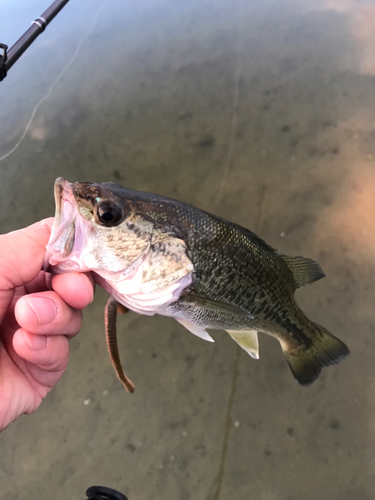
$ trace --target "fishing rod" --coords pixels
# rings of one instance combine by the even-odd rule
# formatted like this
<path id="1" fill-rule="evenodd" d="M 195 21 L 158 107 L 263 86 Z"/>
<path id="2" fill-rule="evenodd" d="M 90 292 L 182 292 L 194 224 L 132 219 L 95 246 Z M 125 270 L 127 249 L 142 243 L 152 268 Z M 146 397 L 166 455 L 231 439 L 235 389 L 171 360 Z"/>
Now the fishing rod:
<path id="1" fill-rule="evenodd" d="M 44 31 L 47 26 L 62 9 L 67 4 L 69 0 L 55 0 L 42 14 L 33 21 L 29 29 L 11 46 L 9 50 L 7 44 L 0 43 L 0 82 L 6 77 L 9 70 L 39 35 L 44 32 Z"/>

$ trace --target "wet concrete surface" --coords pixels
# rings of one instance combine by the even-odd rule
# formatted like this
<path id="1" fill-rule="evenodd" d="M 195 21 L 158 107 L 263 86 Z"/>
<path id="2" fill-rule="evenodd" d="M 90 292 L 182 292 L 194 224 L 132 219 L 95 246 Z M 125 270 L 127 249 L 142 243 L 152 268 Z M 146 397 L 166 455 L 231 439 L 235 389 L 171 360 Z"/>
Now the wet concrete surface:
<path id="1" fill-rule="evenodd" d="M 308 389 L 295 383 L 276 340 L 261 336 L 259 362 L 252 359 L 223 332 L 214 332 L 215 345 L 196 338 L 171 319 L 130 314 L 119 319 L 120 343 L 124 366 L 137 387 L 134 396 L 127 395 L 116 378 L 107 355 L 102 323 L 105 294 L 98 289 L 95 302 L 87 309 L 81 334 L 71 342 L 71 359 L 66 375 L 34 415 L 22 417 L 0 436 L 0 499 L 83 499 L 86 486 L 100 483 L 124 491 L 131 500 L 245 499 L 268 500 L 369 500 L 375 498 L 375 314 L 373 305 L 375 251 L 375 4 L 369 1 L 339 0 L 255 0 L 106 2 L 82 0 L 68 4 L 43 35 L 18 62 L 0 86 L 0 157 L 12 150 L 22 136 L 36 104 L 44 98 L 17 149 L 0 163 L 1 232 L 7 232 L 53 214 L 53 181 L 58 175 L 73 180 L 116 181 L 126 186 L 178 198 L 248 227 L 281 251 L 316 258 L 328 277 L 298 292 L 297 299 L 309 316 L 343 339 L 351 349 L 350 359 L 328 370 Z M 2 40 L 11 43 L 46 6 L 46 1 L 1 2 Z"/>

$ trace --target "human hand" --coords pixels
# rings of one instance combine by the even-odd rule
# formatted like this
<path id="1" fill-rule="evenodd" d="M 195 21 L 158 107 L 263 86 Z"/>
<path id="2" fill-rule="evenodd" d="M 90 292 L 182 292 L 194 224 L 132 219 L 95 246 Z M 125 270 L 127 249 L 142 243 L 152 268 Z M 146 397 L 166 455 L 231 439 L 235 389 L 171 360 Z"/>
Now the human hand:
<path id="1" fill-rule="evenodd" d="M 77 334 L 80 330 L 82 315 L 81 310 L 93 300 L 94 290 L 93 278 L 90 274 L 70 273 L 52 276 L 41 270 L 53 220 L 49 218 L 20 230 L 0 236 L 0 431 L 4 429 L 21 414 L 33 412 L 61 377 L 67 366 L 69 351 L 68 339 Z"/>

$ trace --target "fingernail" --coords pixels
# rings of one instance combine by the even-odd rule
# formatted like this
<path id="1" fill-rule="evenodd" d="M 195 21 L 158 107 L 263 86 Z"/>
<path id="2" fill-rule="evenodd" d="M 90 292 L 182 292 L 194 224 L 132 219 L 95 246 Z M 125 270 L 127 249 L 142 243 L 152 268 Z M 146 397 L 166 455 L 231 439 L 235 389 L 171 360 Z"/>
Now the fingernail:
<path id="1" fill-rule="evenodd" d="M 57 315 L 58 311 L 57 307 L 54 301 L 48 298 L 43 298 L 35 297 L 33 298 L 25 298 L 28 305 L 34 313 L 37 319 L 39 326 L 45 325 L 49 323 L 54 320 Z"/>
<path id="2" fill-rule="evenodd" d="M 88 291 L 90 296 L 90 300 L 89 303 L 91 303 L 92 302 L 94 298 L 94 294 L 95 288 L 87 275 L 81 275 L 81 278 L 85 285 Z"/>
<path id="3" fill-rule="evenodd" d="M 29 335 L 27 338 L 27 342 L 31 350 L 36 351 L 41 350 L 45 348 L 47 344 L 47 336 L 45 335 L 32 335 L 30 339 Z"/>

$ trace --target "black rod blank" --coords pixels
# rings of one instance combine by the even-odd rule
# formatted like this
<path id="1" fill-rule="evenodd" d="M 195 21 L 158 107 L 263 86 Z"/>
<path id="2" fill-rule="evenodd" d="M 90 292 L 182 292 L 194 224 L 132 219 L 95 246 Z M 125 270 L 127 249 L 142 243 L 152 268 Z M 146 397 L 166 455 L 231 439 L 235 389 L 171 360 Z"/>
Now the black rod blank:
<path id="1" fill-rule="evenodd" d="M 46 27 L 69 1 L 70 0 L 55 0 L 43 13 L 42 15 L 33 21 L 30 27 L 10 48 L 5 54 L 5 57 L 2 58 L 0 54 L 0 64 L 2 59 L 4 78 L 6 73 L 40 34 L 44 31 Z M 0 76 L 0 82 L 2 79 L 0 74 Z"/>

